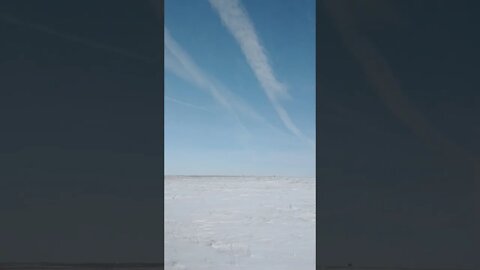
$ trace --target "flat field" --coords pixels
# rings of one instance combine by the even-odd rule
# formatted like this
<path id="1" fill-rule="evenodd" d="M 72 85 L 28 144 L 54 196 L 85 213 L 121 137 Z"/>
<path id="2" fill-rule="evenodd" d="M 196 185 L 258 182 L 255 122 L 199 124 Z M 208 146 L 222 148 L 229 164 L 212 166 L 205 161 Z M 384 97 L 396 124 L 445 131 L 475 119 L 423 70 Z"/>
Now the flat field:
<path id="1" fill-rule="evenodd" d="M 276 177 L 186 176 L 166 176 L 165 181 L 165 269 L 225 270 L 232 269 L 294 269 L 311 270 L 315 269 L 315 178 Z"/>

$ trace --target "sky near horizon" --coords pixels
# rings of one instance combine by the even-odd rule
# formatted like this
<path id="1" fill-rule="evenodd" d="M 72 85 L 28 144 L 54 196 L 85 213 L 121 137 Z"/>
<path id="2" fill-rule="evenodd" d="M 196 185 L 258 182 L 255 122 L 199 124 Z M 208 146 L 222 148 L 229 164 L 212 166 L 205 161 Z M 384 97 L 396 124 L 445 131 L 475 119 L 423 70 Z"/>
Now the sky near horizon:
<path id="1" fill-rule="evenodd" d="M 164 86 L 165 95 L 165 174 L 279 175 L 296 176 L 315 176 L 315 0 L 290 1 L 266 0 L 262 1 L 248 0 L 225 1 L 221 0 L 189 1 L 165 0 L 164 52 L 165 66 Z"/>

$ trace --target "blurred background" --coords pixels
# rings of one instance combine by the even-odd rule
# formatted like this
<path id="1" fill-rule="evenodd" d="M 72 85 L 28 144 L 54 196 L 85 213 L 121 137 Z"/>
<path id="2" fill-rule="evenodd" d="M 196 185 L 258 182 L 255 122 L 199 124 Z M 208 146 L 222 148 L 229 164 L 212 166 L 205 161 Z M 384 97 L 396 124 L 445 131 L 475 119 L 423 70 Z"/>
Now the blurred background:
<path id="1" fill-rule="evenodd" d="M 414 267 L 445 267 L 472 268 L 480 266 L 477 255 L 478 241 L 478 168 L 480 154 L 479 129 L 478 54 L 479 39 L 475 27 L 480 22 L 476 13 L 480 6 L 474 1 L 410 1 L 378 0 L 338 1 L 326 0 L 319 2 L 317 16 L 317 73 L 319 83 L 317 105 L 317 219 L 318 263 L 329 265 L 380 265 Z"/>
<path id="2" fill-rule="evenodd" d="M 163 260 L 163 180 L 162 65 L 162 21 L 150 1 L 57 1 L 7 1 L 0 2 L 0 217 L 0 262 L 7 262 L 158 262 Z"/>

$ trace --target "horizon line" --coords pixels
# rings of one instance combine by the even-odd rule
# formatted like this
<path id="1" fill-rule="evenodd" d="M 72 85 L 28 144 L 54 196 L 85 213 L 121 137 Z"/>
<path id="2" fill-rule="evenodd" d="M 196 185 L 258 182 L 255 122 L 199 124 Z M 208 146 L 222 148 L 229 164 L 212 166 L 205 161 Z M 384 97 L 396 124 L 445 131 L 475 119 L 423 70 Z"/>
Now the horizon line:
<path id="1" fill-rule="evenodd" d="M 285 175 L 262 175 L 244 174 L 164 174 L 164 177 L 178 176 L 191 177 L 316 177 L 316 175 L 310 176 L 305 176 Z"/>

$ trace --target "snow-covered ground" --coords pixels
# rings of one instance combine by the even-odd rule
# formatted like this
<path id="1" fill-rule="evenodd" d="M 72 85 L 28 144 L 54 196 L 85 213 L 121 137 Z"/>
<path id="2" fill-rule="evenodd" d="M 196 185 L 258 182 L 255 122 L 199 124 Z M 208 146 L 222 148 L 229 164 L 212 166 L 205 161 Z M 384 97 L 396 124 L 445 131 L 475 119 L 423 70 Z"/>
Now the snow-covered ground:
<path id="1" fill-rule="evenodd" d="M 278 269 L 294 269 L 311 270 L 315 269 L 315 178 L 269 177 L 206 177 L 166 176 L 165 181 L 165 269 L 225 270 L 234 269 Z"/>

